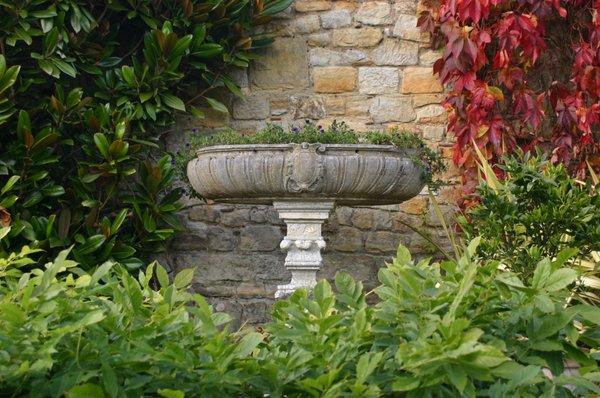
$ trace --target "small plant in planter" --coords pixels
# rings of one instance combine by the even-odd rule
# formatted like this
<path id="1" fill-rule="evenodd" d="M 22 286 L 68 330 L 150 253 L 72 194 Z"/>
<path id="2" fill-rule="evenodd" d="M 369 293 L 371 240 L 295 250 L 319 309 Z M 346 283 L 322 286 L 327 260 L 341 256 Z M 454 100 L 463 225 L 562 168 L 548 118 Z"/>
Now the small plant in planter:
<path id="1" fill-rule="evenodd" d="M 383 205 L 400 203 L 419 194 L 427 183 L 435 189 L 441 183 L 433 180 L 433 175 L 444 168 L 442 158 L 430 149 L 417 137 L 411 134 L 395 132 L 387 134 L 379 132 L 357 133 L 343 123 L 334 123 L 327 129 L 308 123 L 302 128 L 286 131 L 282 127 L 271 125 L 253 135 L 246 136 L 231 131 L 197 139 L 188 158 L 182 157 L 182 161 L 187 164 L 187 175 L 194 191 L 204 198 L 227 203 L 273 204 L 288 226 L 288 234 L 281 243 L 282 249 L 287 250 L 286 266 L 293 272 L 291 284 L 280 286 L 275 296 L 284 296 L 299 287 L 313 287 L 316 283 L 316 274 L 322 262 L 320 251 L 326 246 L 321 235 L 321 226 L 335 204 L 350 205 Z"/>

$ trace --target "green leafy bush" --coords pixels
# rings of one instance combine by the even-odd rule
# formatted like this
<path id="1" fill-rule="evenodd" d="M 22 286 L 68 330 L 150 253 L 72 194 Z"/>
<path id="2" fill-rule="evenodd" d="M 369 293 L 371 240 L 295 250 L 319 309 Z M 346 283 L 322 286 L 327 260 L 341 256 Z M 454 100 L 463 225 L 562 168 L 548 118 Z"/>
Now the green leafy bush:
<path id="1" fill-rule="evenodd" d="M 591 183 L 583 184 L 571 178 L 562 165 L 553 165 L 543 155 L 521 154 L 508 158 L 500 168 L 506 173 L 506 180 L 482 183 L 478 189 L 479 204 L 467 212 L 466 216 L 460 219 L 462 228 L 468 237 L 481 236 L 480 254 L 486 258 L 500 259 L 514 271 L 519 273 L 526 279 L 532 276 L 536 263 L 545 257 L 554 257 L 561 251 L 568 247 L 577 248 L 579 252 L 575 266 L 580 266 L 582 261 L 591 259 L 590 253 L 600 250 L 600 192 Z M 593 261 L 588 261 L 590 273 L 595 273 Z"/>
<path id="2" fill-rule="evenodd" d="M 271 43 L 267 37 L 252 34 L 253 28 L 269 21 L 272 16 L 289 6 L 292 0 L 203 0 L 155 1 L 30 0 L 0 2 L 0 162 L 0 211 L 4 226 L 0 252 L 26 244 L 42 248 L 50 256 L 75 243 L 73 254 L 83 267 L 91 267 L 110 259 L 117 260 L 132 269 L 141 266 L 147 254 L 162 249 L 165 241 L 180 228 L 176 213 L 181 192 L 172 188 L 174 170 L 170 157 L 160 153 L 160 136 L 174 123 L 177 112 L 187 111 L 201 118 L 205 112 L 227 112 L 226 108 L 218 99 L 222 92 L 242 93 L 227 72 L 232 68 L 245 68 L 256 55 L 254 50 Z"/>
<path id="3" fill-rule="evenodd" d="M 301 127 L 294 127 L 288 130 L 279 125 L 271 124 L 251 135 L 241 134 L 235 131 L 227 130 L 211 135 L 192 136 L 189 147 L 184 151 L 179 153 L 177 162 L 183 178 L 186 174 L 187 163 L 194 158 L 198 148 L 216 145 L 246 145 L 269 144 L 301 143 L 344 144 L 356 144 L 360 143 L 380 145 L 391 145 L 405 149 L 414 149 L 414 161 L 423 166 L 425 179 L 430 189 L 435 190 L 443 185 L 443 181 L 435 178 L 436 174 L 443 172 L 446 168 L 445 162 L 440 154 L 427 147 L 423 140 L 414 134 L 396 131 L 392 131 L 388 133 L 374 131 L 361 133 L 353 131 L 346 123 L 334 121 L 330 126 L 325 127 L 316 125 L 311 122 L 307 122 Z M 195 194 L 190 186 L 190 195 Z"/>
<path id="4" fill-rule="evenodd" d="M 570 288 L 579 274 L 564 265 L 572 251 L 560 252 L 555 261 L 543 260 L 537 265 L 531 282 L 522 281 L 517 274 L 500 270 L 498 261 L 480 261 L 475 255 L 478 243 L 476 239 L 461 260 L 430 264 L 427 260 L 414 264 L 406 248 L 400 248 L 396 259 L 378 274 L 382 285 L 374 291 L 381 301 L 374 305 L 368 304 L 361 284 L 345 274 L 336 275 L 336 294 L 325 280 L 318 283 L 311 297 L 303 289 L 274 305 L 273 320 L 263 332 L 227 333 L 227 315 L 214 313 L 201 297 L 184 291 L 193 278 L 190 269 L 178 274 L 170 284 L 163 268 L 154 264 L 136 277 L 109 262 L 88 274 L 66 258 L 66 251 L 44 268 L 24 273 L 18 270 L 27 265 L 27 250 L 0 265 L 0 395 L 115 397 L 159 396 L 172 397 L 371 397 L 388 396 L 429 397 L 484 396 L 490 397 L 593 396 L 600 393 L 600 308 L 572 302 Z M 566 361 L 579 367 L 574 373 L 565 368 Z"/>

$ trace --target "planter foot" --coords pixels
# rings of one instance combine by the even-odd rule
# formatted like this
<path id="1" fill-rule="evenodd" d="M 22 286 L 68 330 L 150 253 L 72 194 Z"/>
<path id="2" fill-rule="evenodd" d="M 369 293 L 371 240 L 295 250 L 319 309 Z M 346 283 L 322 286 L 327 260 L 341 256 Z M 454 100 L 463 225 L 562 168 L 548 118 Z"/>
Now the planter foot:
<path id="1" fill-rule="evenodd" d="M 334 206 L 334 201 L 279 201 L 273 203 L 280 217 L 287 224 L 287 234 L 279 246 L 288 252 L 284 264 L 292 273 L 291 283 L 279 286 L 274 296 L 278 298 L 285 297 L 300 288 L 313 288 L 317 282 L 316 275 L 322 264 L 321 250 L 326 247 L 321 232 L 322 223 L 327 219 Z"/>

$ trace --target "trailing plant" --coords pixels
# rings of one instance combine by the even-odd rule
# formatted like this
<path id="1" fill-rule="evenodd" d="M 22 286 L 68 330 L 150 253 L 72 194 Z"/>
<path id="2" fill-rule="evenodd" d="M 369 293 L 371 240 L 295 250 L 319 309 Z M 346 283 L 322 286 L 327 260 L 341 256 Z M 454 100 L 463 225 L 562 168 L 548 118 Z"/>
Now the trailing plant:
<path id="1" fill-rule="evenodd" d="M 4 185 L 0 206 L 3 224 L 1 251 L 27 244 L 42 248 L 50 255 L 74 244 L 73 256 L 86 268 L 113 258 L 132 269 L 141 266 L 148 254 L 162 249 L 165 241 L 181 228 L 176 216 L 181 191 L 172 188 L 174 170 L 170 157 L 160 153 L 160 137 L 175 121 L 177 112 L 188 112 L 200 118 L 207 112 L 227 112 L 226 108 L 218 99 L 223 92 L 242 95 L 238 87 L 227 71 L 246 67 L 256 56 L 254 50 L 269 44 L 271 39 L 253 33 L 253 28 L 267 22 L 290 4 L 292 0 L 205 0 L 157 1 L 25 0 L 0 2 L 0 187 Z"/>
<path id="2" fill-rule="evenodd" d="M 165 269 L 154 263 L 134 277 L 119 265 L 108 262 L 89 274 L 67 258 L 67 250 L 44 267 L 25 273 L 29 248 L 0 263 L 0 394 L 13 396 L 122 397 L 154 396 L 173 397 L 305 397 L 388 396 L 585 397 L 599 394 L 600 308 L 572 302 L 570 289 L 579 274 L 564 265 L 572 251 L 561 252 L 554 261 L 541 260 L 529 282 L 516 274 L 499 269 L 499 261 L 483 261 L 477 258 L 477 238 L 459 260 L 432 264 L 425 260 L 414 264 L 406 248 L 401 247 L 395 260 L 379 272 L 380 286 L 375 291 L 381 302 L 369 305 L 361 284 L 346 274 L 337 274 L 335 281 L 336 294 L 326 280 L 318 283 L 310 297 L 304 289 L 275 304 L 272 321 L 261 333 L 248 331 L 231 334 L 227 331 L 228 315 L 213 312 L 200 296 L 185 292 L 194 275 L 186 269 L 169 281 Z M 580 366 L 574 373 L 564 367 L 566 362 Z"/>
<path id="3" fill-rule="evenodd" d="M 600 193 L 592 183 L 583 184 L 571 178 L 563 165 L 553 165 L 545 155 L 518 152 L 515 156 L 506 157 L 500 167 L 505 177 L 504 181 L 495 180 L 489 164 L 484 164 L 487 177 L 477 189 L 479 204 L 469 210 L 459 218 L 460 224 L 467 237 L 482 236 L 480 254 L 485 257 L 502 260 L 510 269 L 528 279 L 533 273 L 537 262 L 546 257 L 553 258 L 568 247 L 576 248 L 579 252 L 573 266 L 587 266 L 589 274 L 586 281 L 596 288 L 587 293 L 588 298 L 599 303 L 600 284 L 598 264 L 592 256 L 593 252 L 600 251 Z M 580 288 L 586 289 L 585 282 Z"/>
<path id="4" fill-rule="evenodd" d="M 289 131 L 279 125 L 271 124 L 251 135 L 246 135 L 230 130 L 223 131 L 212 135 L 201 135 L 192 137 L 186 150 L 179 153 L 177 162 L 181 173 L 185 177 L 187 163 L 195 157 L 197 149 L 209 146 L 220 145 L 247 145 L 270 144 L 301 143 L 344 144 L 360 144 L 392 145 L 399 148 L 414 150 L 409 154 L 416 163 L 422 166 L 424 171 L 423 175 L 430 189 L 436 190 L 445 183 L 434 177 L 446 169 L 445 162 L 440 154 L 426 146 L 423 140 L 414 134 L 397 131 L 392 131 L 388 133 L 380 132 L 356 132 L 343 122 L 334 121 L 329 127 L 318 126 L 308 121 L 301 127 L 292 127 Z M 195 191 L 189 187 L 190 195 Z"/>
<path id="5" fill-rule="evenodd" d="M 466 193 L 471 193 L 477 183 L 476 146 L 493 165 L 501 161 L 502 156 L 518 147 L 526 150 L 535 147 L 548 148 L 553 162 L 564 164 L 571 174 L 581 179 L 588 175 L 588 163 L 596 170 L 600 169 L 600 49 L 600 0 L 517 0 L 427 0 L 418 22 L 422 30 L 430 33 L 432 49 L 444 48 L 442 57 L 435 63 L 434 70 L 449 90 L 445 105 L 450 111 L 449 130 L 455 134 L 454 161 L 463 171 L 463 182 Z"/>

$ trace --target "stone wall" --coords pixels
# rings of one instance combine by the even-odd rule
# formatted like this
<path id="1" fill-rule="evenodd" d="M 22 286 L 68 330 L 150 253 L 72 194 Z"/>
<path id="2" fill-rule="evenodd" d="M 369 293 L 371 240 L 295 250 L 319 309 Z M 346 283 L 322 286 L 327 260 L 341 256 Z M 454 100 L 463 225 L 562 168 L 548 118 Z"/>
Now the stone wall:
<path id="1" fill-rule="evenodd" d="M 231 99 L 231 115 L 213 114 L 206 121 L 182 121 L 182 130 L 168 138 L 172 147 L 179 145 L 191 134 L 202 133 L 227 126 L 250 133 L 270 122 L 291 126 L 300 125 L 307 119 L 322 125 L 342 120 L 357 130 L 386 130 L 397 128 L 418 134 L 449 157 L 451 144 L 446 135 L 444 110 L 439 104 L 443 97 L 442 88 L 432 73 L 432 64 L 439 55 L 426 48 L 427 39 L 416 27 L 418 3 L 414 0 L 352 1 L 297 0 L 289 10 L 267 29 L 277 34 L 277 40 L 248 71 L 235 71 L 234 76 L 246 94 L 245 99 Z M 187 267 L 197 267 L 195 288 L 215 303 L 217 310 L 225 310 L 250 323 L 263 323 L 266 319 L 276 285 L 288 282 L 289 276 L 283 266 L 284 254 L 277 247 L 286 230 L 273 209 L 262 206 L 233 206 L 191 202 L 182 216 L 189 230 L 175 242 L 166 262 L 175 270 Z M 427 255 L 435 252 L 433 247 L 416 229 L 447 246 L 427 195 L 423 194 L 403 205 L 365 208 L 337 208 L 325 226 L 324 235 L 328 245 L 324 252 L 325 265 L 320 277 L 331 278 L 339 269 L 349 272 L 370 287 L 375 286 L 377 270 L 393 255 L 399 242 L 408 246 L 414 254 Z M 447 188 L 437 196 L 444 212 L 451 212 L 455 189 Z M 443 177 L 450 182 L 455 182 L 456 172 L 452 169 Z"/>

